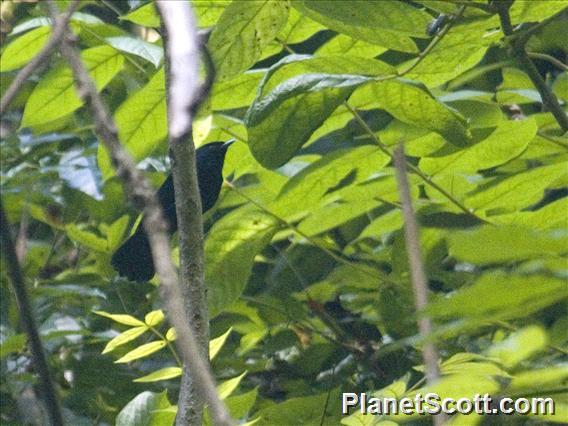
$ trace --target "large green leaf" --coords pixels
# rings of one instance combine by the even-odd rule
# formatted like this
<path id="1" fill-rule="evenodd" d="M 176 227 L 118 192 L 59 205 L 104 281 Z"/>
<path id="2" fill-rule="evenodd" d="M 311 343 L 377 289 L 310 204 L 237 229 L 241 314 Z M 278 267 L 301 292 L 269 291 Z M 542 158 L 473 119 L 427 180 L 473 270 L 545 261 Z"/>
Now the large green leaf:
<path id="1" fill-rule="evenodd" d="M 396 118 L 403 122 L 427 129 L 442 135 L 447 141 L 457 146 L 466 146 L 471 136 L 465 118 L 439 101 L 425 89 L 407 80 L 398 79 L 374 82 L 363 87 L 355 92 L 350 102 L 363 103 L 367 100 L 378 103 L 379 107 L 385 110 Z"/>
<path id="2" fill-rule="evenodd" d="M 35 126 L 49 122 L 65 116 L 80 108 L 84 104 L 77 94 L 71 69 L 65 65 L 60 65 L 47 73 L 38 84 L 30 95 L 25 107 L 21 127 Z M 124 58 L 117 50 L 109 46 L 98 46 L 83 51 L 81 55 L 83 61 L 98 90 L 102 90 L 123 67 Z"/>
<path id="3" fill-rule="evenodd" d="M 206 268 L 205 278 L 208 286 L 208 300 L 210 315 L 213 317 L 236 301 L 243 291 L 247 283 L 256 255 L 260 253 L 269 242 L 279 227 L 279 222 L 272 216 L 259 210 L 253 206 L 249 205 L 238 209 L 225 216 L 213 226 L 208 235 L 205 244 Z"/>
<path id="4" fill-rule="evenodd" d="M 286 22 L 288 14 L 288 6 L 286 2 L 275 0 L 256 0 L 252 1 L 239 1 L 233 2 L 225 8 L 216 25 L 207 44 L 217 71 L 217 76 L 221 81 L 230 78 L 250 68 L 260 57 L 263 48 L 276 37 L 281 28 Z"/>
<path id="5" fill-rule="evenodd" d="M 156 28 L 160 26 L 160 18 L 157 13 L 153 1 L 132 11 L 127 14 L 120 17 L 121 20 L 126 20 L 142 26 Z"/>
<path id="6" fill-rule="evenodd" d="M 264 76 L 264 72 L 253 71 L 251 72 L 243 73 L 231 79 L 219 82 L 213 86 L 211 102 L 211 106 L 214 111 L 227 110 L 248 106 L 255 99 L 257 87 Z"/>
<path id="7" fill-rule="evenodd" d="M 305 425 L 336 424 L 339 419 L 340 407 L 337 406 L 340 400 L 339 391 L 335 388 L 330 394 L 326 393 L 319 394 L 312 396 L 290 398 L 281 403 L 268 405 L 257 413 L 260 417 L 259 421 L 254 424 L 260 426 L 289 425 L 298 424 Z M 329 404 L 326 403 L 329 397 Z M 327 418 L 328 416 L 332 419 Z"/>
<path id="8" fill-rule="evenodd" d="M 357 39 L 380 45 L 384 47 L 407 52 L 414 52 L 418 49 L 410 37 L 426 37 L 425 30 L 431 18 L 428 14 L 421 10 L 399 1 L 382 1 L 378 2 L 360 1 L 344 2 L 324 0 L 299 0 L 293 2 L 294 7 L 314 20 L 339 33 L 345 34 Z"/>
<path id="9" fill-rule="evenodd" d="M 568 173 L 565 162 L 537 168 L 524 172 L 519 173 L 505 179 L 494 179 L 489 181 L 488 184 L 481 187 L 470 195 L 466 200 L 466 206 L 478 210 L 488 210 L 500 208 L 504 209 L 508 212 L 523 208 L 535 203 L 544 195 L 544 191 L 551 185 L 562 177 L 566 177 Z"/>
<path id="10" fill-rule="evenodd" d="M 458 259 L 475 264 L 488 264 L 545 257 L 554 257 L 568 251 L 568 236 L 562 234 L 537 232 L 517 226 L 485 226 L 469 231 L 452 232 L 448 237 L 450 254 Z"/>
<path id="11" fill-rule="evenodd" d="M 500 165 L 521 154 L 536 135 L 537 125 L 533 119 L 519 121 L 505 121 L 499 126 L 486 138 L 472 146 L 444 156 L 425 158 L 420 161 L 420 169 L 428 175 L 462 173 L 466 174 Z"/>
<path id="12" fill-rule="evenodd" d="M 419 81 L 429 87 L 436 87 L 456 77 L 475 66 L 484 56 L 490 45 L 499 39 L 500 33 L 494 31 L 488 34 L 482 26 L 475 24 L 454 27 L 418 65 L 404 76 Z M 399 68 L 403 72 L 417 60 L 412 59 L 402 64 Z"/>
<path id="13" fill-rule="evenodd" d="M 121 142 L 133 157 L 135 161 L 139 161 L 152 153 L 167 134 L 167 117 L 163 67 L 160 68 L 142 89 L 130 96 L 119 106 L 114 116 L 118 129 Z M 102 174 L 105 179 L 114 174 L 108 154 L 103 144 L 99 144 L 97 159 Z"/>
<path id="14" fill-rule="evenodd" d="M 289 79 L 267 95 L 261 98 L 257 98 L 247 113 L 246 122 L 248 133 L 249 145 L 254 156 L 265 167 L 274 168 L 280 166 L 288 161 L 322 123 L 350 94 L 355 87 L 368 81 L 366 77 L 350 75 L 306 74 Z"/>
<path id="15" fill-rule="evenodd" d="M 153 424 L 153 418 L 158 415 L 154 411 L 171 407 L 167 397 L 167 392 L 165 389 L 162 393 L 157 393 L 146 391 L 139 394 L 126 405 L 118 414 L 116 418 L 116 426 L 148 426 Z"/>
<path id="16" fill-rule="evenodd" d="M 564 280 L 544 275 L 512 275 L 501 271 L 485 273 L 475 284 L 457 291 L 450 296 L 431 303 L 427 310 L 434 318 L 466 318 L 479 325 L 480 320 L 486 321 L 523 318 L 549 305 L 560 302 L 568 296 L 568 287 Z"/>
<path id="17" fill-rule="evenodd" d="M 16 38 L 2 51 L 2 55 L 0 57 L 0 71 L 5 72 L 10 71 L 18 68 L 28 63 L 41 49 L 50 36 L 51 32 L 51 27 L 47 26 L 43 26 L 32 30 L 25 34 Z"/>
<path id="18" fill-rule="evenodd" d="M 378 172 L 390 161 L 389 157 L 373 145 L 366 145 L 357 148 L 337 150 L 328 154 L 321 159 L 313 163 L 295 175 L 285 184 L 277 198 L 270 206 L 273 211 L 285 217 L 291 217 L 309 211 L 317 205 L 321 198 L 349 176 L 353 182 L 361 182 L 374 173 Z"/>

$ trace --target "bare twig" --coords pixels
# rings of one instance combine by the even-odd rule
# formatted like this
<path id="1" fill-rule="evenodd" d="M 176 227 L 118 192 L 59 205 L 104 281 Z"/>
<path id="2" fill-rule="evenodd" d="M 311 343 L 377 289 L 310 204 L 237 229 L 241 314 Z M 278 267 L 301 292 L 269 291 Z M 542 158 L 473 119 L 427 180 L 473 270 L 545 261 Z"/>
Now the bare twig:
<path id="1" fill-rule="evenodd" d="M 109 152 L 112 163 L 118 175 L 126 185 L 127 193 L 133 203 L 144 209 L 143 227 L 149 238 L 153 259 L 161 284 L 160 288 L 163 299 L 167 307 L 168 319 L 177 331 L 177 344 L 185 364 L 188 365 L 197 386 L 207 398 L 212 394 L 202 390 L 216 387 L 198 348 L 193 331 L 186 322 L 181 292 L 178 286 L 177 274 L 171 261 L 167 228 L 160 206 L 154 192 L 141 172 L 137 170 L 136 164 L 120 143 L 116 127 L 81 59 L 79 52 L 75 46 L 75 37 L 65 24 L 64 38 L 62 44 L 62 53 L 69 63 L 76 81 L 79 94 L 92 111 L 96 131 Z M 58 11 L 54 1 L 50 0 L 48 4 L 52 18 L 57 19 Z M 231 424 L 227 422 L 218 424 Z"/>
<path id="2" fill-rule="evenodd" d="M 219 398 L 207 360 L 209 335 L 206 286 L 204 280 L 203 224 L 201 215 L 202 207 L 197 178 L 195 148 L 192 138 L 192 113 L 202 97 L 207 94 L 202 91 L 199 77 L 200 59 L 200 41 L 194 16 L 188 3 L 178 2 L 159 1 L 157 5 L 163 20 L 163 35 L 166 52 L 166 64 L 168 68 L 168 100 L 169 142 L 172 165 L 180 246 L 181 285 L 184 299 L 178 299 L 180 304 L 185 305 L 185 313 L 178 317 L 192 326 L 195 334 L 194 350 L 200 353 L 200 357 L 184 358 L 185 366 L 179 398 L 176 425 L 200 425 L 202 421 L 203 403 L 207 402 L 215 425 L 230 425 L 232 421 L 224 404 Z M 208 91 L 212 82 L 210 77 L 206 80 L 204 92 Z"/>
<path id="3" fill-rule="evenodd" d="M 53 28 L 51 37 L 41 50 L 25 67 L 20 70 L 6 91 L 0 102 L 0 115 L 3 115 L 10 104 L 25 82 L 39 66 L 43 64 L 47 58 L 51 55 L 60 44 L 66 29 L 68 21 L 73 13 L 77 8 L 80 2 L 78 1 L 73 1 L 64 12 L 58 21 L 52 21 Z"/>
<path id="4" fill-rule="evenodd" d="M 64 425 L 59 402 L 54 384 L 51 378 L 48 365 L 34 317 L 30 300 L 28 295 L 16 252 L 10 233 L 9 224 L 5 215 L 3 207 L 0 201 L 0 224 L 1 244 L 11 282 L 18 306 L 22 323 L 28 336 L 34 364 L 36 370 L 39 376 L 42 393 L 45 405 L 51 424 L 55 426 Z"/>
<path id="5" fill-rule="evenodd" d="M 527 52 L 527 54 L 530 58 L 534 59 L 538 59 L 549 62 L 554 65 L 561 70 L 566 71 L 568 71 L 568 65 L 565 64 L 556 58 L 550 55 L 542 53 L 534 52 Z"/>
<path id="6" fill-rule="evenodd" d="M 417 320 L 420 335 L 424 338 L 432 334 L 433 328 L 431 320 L 422 313 L 428 302 L 428 283 L 421 256 L 419 232 L 416 217 L 413 208 L 406 171 L 406 161 L 403 146 L 399 145 L 395 151 L 393 157 L 396 173 L 404 221 L 406 248 L 409 261 L 410 273 L 413 289 L 416 310 L 420 315 Z M 434 344 L 428 340 L 424 340 L 422 353 L 427 381 L 429 385 L 439 378 L 438 353 Z M 443 424 L 443 419 L 435 415 L 433 418 L 434 424 Z"/>
<path id="7" fill-rule="evenodd" d="M 526 36 L 529 31 L 515 35 L 511 20 L 509 10 L 512 4 L 512 0 L 502 0 L 500 1 L 493 1 L 492 4 L 499 16 L 502 30 L 505 36 L 509 37 L 510 45 L 510 54 L 515 59 L 528 75 L 541 96 L 543 103 L 553 115 L 563 131 L 568 131 L 568 116 L 561 106 L 553 92 L 548 86 L 525 50 L 525 46 L 530 36 Z M 547 24 L 560 15 L 555 15 L 550 18 L 542 22 Z M 543 27 L 540 24 L 539 29 Z M 534 30 L 529 33 L 534 33 Z"/>
<path id="8" fill-rule="evenodd" d="M 398 77 L 401 77 L 409 73 L 417 67 L 430 53 L 437 45 L 447 34 L 452 27 L 463 14 L 466 9 L 467 5 L 463 4 L 458 10 L 455 15 L 450 18 L 450 20 L 442 30 L 433 39 L 430 43 L 407 68 L 397 74 Z"/>

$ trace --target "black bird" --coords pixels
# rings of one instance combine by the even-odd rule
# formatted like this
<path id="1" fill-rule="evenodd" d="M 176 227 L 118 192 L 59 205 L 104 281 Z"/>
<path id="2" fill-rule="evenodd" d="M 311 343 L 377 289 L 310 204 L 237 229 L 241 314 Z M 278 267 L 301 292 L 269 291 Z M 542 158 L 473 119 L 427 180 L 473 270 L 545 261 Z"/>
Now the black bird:
<path id="1" fill-rule="evenodd" d="M 150 280 L 155 272 L 151 251 L 147 235 L 140 223 L 134 234 L 118 248 L 112 257 L 111 264 L 118 273 L 132 281 L 142 282 Z M 233 141 L 225 143 L 219 142 L 210 143 L 197 149 L 196 154 L 197 173 L 203 213 L 212 208 L 219 196 L 223 180 L 222 170 L 227 149 Z M 157 194 L 159 202 L 162 207 L 164 216 L 168 224 L 169 231 L 172 235 L 177 229 L 177 217 L 176 212 L 173 179 L 171 174 L 159 189 Z"/>

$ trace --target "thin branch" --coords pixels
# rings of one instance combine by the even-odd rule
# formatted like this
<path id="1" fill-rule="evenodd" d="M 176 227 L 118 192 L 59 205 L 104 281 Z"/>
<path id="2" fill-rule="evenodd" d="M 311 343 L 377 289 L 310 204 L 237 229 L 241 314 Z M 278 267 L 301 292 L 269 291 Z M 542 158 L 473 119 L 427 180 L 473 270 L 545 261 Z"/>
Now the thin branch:
<path id="1" fill-rule="evenodd" d="M 361 268 L 349 259 L 345 258 L 342 253 L 336 253 L 332 250 L 320 244 L 313 238 L 297 228 L 296 226 L 285 219 L 274 213 L 239 189 L 238 187 L 227 181 L 223 183 L 229 188 L 267 214 L 271 216 L 284 226 L 287 229 L 289 229 L 303 238 L 315 247 L 317 247 L 330 257 L 340 263 L 350 267 L 371 277 L 382 280 L 387 283 L 395 283 L 385 275 L 378 272 L 375 274 L 366 269 Z"/>
<path id="2" fill-rule="evenodd" d="M 180 312 L 179 320 L 189 324 L 195 335 L 194 350 L 201 356 L 184 357 L 184 371 L 178 403 L 176 425 L 201 425 L 204 402 L 208 403 L 209 411 L 215 425 L 229 425 L 233 424 L 226 407 L 219 397 L 208 361 L 209 323 L 207 304 L 207 291 L 204 279 L 204 264 L 202 207 L 197 176 L 195 148 L 192 138 L 192 124 L 193 114 L 202 99 L 206 96 L 212 84 L 213 74 L 210 69 L 203 87 L 199 79 L 201 45 L 195 18 L 189 4 L 185 2 L 158 1 L 157 6 L 162 18 L 167 71 L 169 143 L 175 194 L 180 246 L 180 263 L 182 298 L 178 298 L 178 303 L 186 309 Z"/>
<path id="3" fill-rule="evenodd" d="M 556 58 L 550 55 L 542 53 L 534 52 L 526 52 L 529 57 L 529 58 L 536 59 L 547 61 L 554 65 L 558 68 L 564 71 L 568 71 L 568 65 L 565 64 Z"/>
<path id="4" fill-rule="evenodd" d="M 397 74 L 397 77 L 401 77 L 409 73 L 419 65 L 437 45 L 446 35 L 453 26 L 458 19 L 462 16 L 467 6 L 468 5 L 463 4 L 458 10 L 455 15 L 450 18 L 450 20 L 444 28 L 433 39 L 430 43 L 418 56 L 412 64 L 411 64 L 405 69 Z"/>
<path id="5" fill-rule="evenodd" d="M 425 183 L 439 192 L 453 204 L 459 208 L 463 212 L 481 222 L 488 223 L 486 219 L 480 217 L 454 197 L 442 187 L 434 181 L 417 167 L 407 162 L 407 167 L 420 177 Z M 393 155 L 388 148 L 377 136 L 354 108 L 346 102 L 344 104 L 365 131 L 373 140 L 381 151 L 393 159 Z"/>
<path id="6" fill-rule="evenodd" d="M 20 70 L 6 91 L 0 102 L 0 115 L 3 115 L 25 82 L 34 72 L 38 67 L 44 63 L 60 44 L 64 35 L 69 20 L 71 16 L 77 8 L 80 2 L 75 0 L 67 8 L 58 21 L 52 21 L 53 28 L 51 37 L 41 50 L 25 67 Z"/>
<path id="7" fill-rule="evenodd" d="M 561 106 L 558 100 L 552 91 L 548 86 L 525 50 L 526 43 L 535 30 L 515 34 L 511 21 L 509 10 L 512 4 L 512 0 L 500 1 L 493 1 L 492 4 L 499 16 L 502 30 L 505 36 L 509 37 L 510 45 L 510 54 L 518 62 L 522 69 L 526 72 L 541 96 L 543 103 L 553 115 L 561 128 L 564 132 L 568 131 L 568 116 Z M 538 24 L 538 29 L 542 28 L 543 23 L 547 24 L 561 14 L 557 14 Z"/>
<path id="8" fill-rule="evenodd" d="M 10 232 L 9 225 L 0 200 L 0 230 L 2 251 L 4 255 L 8 272 L 10 278 L 20 314 L 21 321 L 28 336 L 35 368 L 40 378 L 40 384 L 45 405 L 51 424 L 55 426 L 63 425 L 63 421 L 60 406 L 55 387 L 50 375 L 49 368 L 46 357 L 34 317 L 30 300 L 26 288 L 24 280 Z"/>
<path id="9" fill-rule="evenodd" d="M 122 146 L 118 138 L 117 130 L 111 116 L 98 93 L 81 59 L 79 52 L 75 46 L 76 37 L 65 24 L 65 34 L 62 44 L 62 53 L 69 63 L 74 75 L 79 94 L 92 111 L 97 134 L 109 152 L 113 166 L 126 187 L 126 192 L 133 203 L 144 210 L 143 226 L 149 238 L 153 259 L 160 282 L 160 291 L 167 308 L 168 319 L 176 329 L 178 349 L 184 361 L 189 367 L 196 384 L 200 388 L 215 389 L 215 385 L 197 345 L 193 330 L 187 324 L 176 272 L 170 257 L 169 238 L 166 224 L 159 204 L 153 190 L 130 156 Z M 57 19 L 58 9 L 53 0 L 48 0 L 48 6 L 53 19 Z M 211 392 L 202 392 L 209 397 Z"/>
<path id="10" fill-rule="evenodd" d="M 421 256 L 419 233 L 417 221 L 413 208 L 406 171 L 406 162 L 403 145 L 399 145 L 395 151 L 393 156 L 403 214 L 406 248 L 409 261 L 410 274 L 413 288 L 415 306 L 419 316 L 417 322 L 420 335 L 424 338 L 432 334 L 433 328 L 431 320 L 422 314 L 428 303 L 428 283 Z M 425 374 L 427 378 L 427 383 L 431 384 L 437 380 L 440 375 L 438 363 L 439 357 L 437 349 L 433 342 L 425 340 L 423 344 L 422 354 L 425 367 Z M 435 415 L 433 418 L 434 424 L 443 424 L 443 419 Z"/>

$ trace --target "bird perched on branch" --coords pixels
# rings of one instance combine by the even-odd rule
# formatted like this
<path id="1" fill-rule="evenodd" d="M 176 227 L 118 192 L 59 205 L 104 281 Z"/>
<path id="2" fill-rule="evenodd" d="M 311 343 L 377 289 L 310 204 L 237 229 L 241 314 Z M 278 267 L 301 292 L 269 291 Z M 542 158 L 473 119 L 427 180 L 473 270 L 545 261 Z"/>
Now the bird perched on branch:
<path id="1" fill-rule="evenodd" d="M 118 273 L 132 281 L 142 282 L 150 280 L 155 272 L 149 241 L 143 226 L 139 225 L 134 234 L 119 247 L 112 257 L 111 264 Z M 196 150 L 196 161 L 198 182 L 201 199 L 203 213 L 212 208 L 219 196 L 223 180 L 222 171 L 226 152 L 233 140 L 226 143 L 216 142 L 207 144 Z M 177 220 L 173 179 L 171 174 L 158 190 L 157 197 L 168 225 L 169 232 L 173 234 L 177 229 Z"/>

